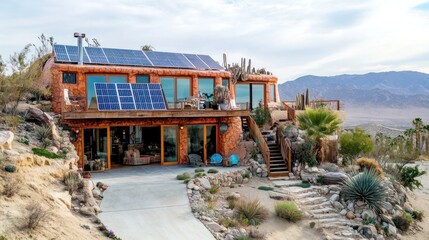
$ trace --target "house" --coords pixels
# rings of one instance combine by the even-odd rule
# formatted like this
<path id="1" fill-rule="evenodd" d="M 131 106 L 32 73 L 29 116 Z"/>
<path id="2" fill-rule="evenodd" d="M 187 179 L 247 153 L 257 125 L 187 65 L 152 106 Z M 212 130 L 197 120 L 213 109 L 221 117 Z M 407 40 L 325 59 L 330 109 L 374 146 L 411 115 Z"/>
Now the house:
<path id="1" fill-rule="evenodd" d="M 215 152 L 225 156 L 229 156 L 239 141 L 242 133 L 242 118 L 250 117 L 250 111 L 261 101 L 265 104 L 272 102 L 280 102 L 277 90 L 277 78 L 270 75 L 250 75 L 246 82 L 232 83 L 231 74 L 209 56 L 203 55 L 92 47 L 82 47 L 82 37 L 78 37 L 78 46 L 54 45 L 53 58 L 54 62 L 50 70 L 51 74 L 52 106 L 55 114 L 61 114 L 61 122 L 71 129 L 71 138 L 80 157 L 79 167 L 89 171 L 107 170 L 119 165 L 157 164 L 166 165 L 187 163 L 187 156 L 192 153 L 197 154 L 206 162 Z M 204 104 L 201 92 L 210 97 L 217 85 L 226 86 L 235 98 L 236 106 L 230 106 L 225 110 L 209 109 L 208 98 Z M 110 89 L 103 95 L 104 88 Z M 196 104 L 190 104 L 197 99 Z"/>

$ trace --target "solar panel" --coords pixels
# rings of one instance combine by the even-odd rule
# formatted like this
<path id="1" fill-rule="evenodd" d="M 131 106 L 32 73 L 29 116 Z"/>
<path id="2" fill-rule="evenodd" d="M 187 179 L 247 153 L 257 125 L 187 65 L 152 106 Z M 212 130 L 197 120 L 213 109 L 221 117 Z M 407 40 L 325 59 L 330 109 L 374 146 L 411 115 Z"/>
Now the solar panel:
<path id="1" fill-rule="evenodd" d="M 153 107 L 154 110 L 164 110 L 166 109 L 164 97 L 160 84 L 148 84 L 150 94 Z"/>
<path id="2" fill-rule="evenodd" d="M 203 62 L 196 54 L 182 54 L 196 67 L 194 68 L 201 69 L 210 69 L 210 67 Z"/>
<path id="3" fill-rule="evenodd" d="M 210 69 L 224 70 L 222 69 L 225 69 L 221 66 L 209 56 L 207 55 L 198 55 L 198 57 L 208 65 Z"/>
<path id="4" fill-rule="evenodd" d="M 168 55 L 168 53 L 157 52 L 153 51 L 146 51 L 145 53 L 146 55 L 149 59 L 152 62 L 153 66 L 162 67 L 173 67 L 172 63 L 171 63 L 167 57 Z"/>
<path id="5" fill-rule="evenodd" d="M 84 48 L 91 62 L 91 63 L 102 64 L 109 64 L 109 63 L 104 53 L 102 48 L 94 47 L 86 47 Z"/>
<path id="6" fill-rule="evenodd" d="M 104 110 L 120 110 L 120 106 L 116 89 L 116 85 L 114 84 L 100 83 L 94 83 L 94 87 L 96 94 L 98 109 L 103 111 Z"/>
<path id="7" fill-rule="evenodd" d="M 152 66 L 151 62 L 149 61 L 142 51 L 138 50 L 116 49 L 107 48 L 103 48 L 105 54 L 110 64 L 126 65 L 143 66 Z"/>
<path id="8" fill-rule="evenodd" d="M 54 50 L 56 58 L 57 61 L 64 62 L 69 62 L 70 60 L 67 53 L 66 49 L 64 45 L 54 45 Z"/>
<path id="9" fill-rule="evenodd" d="M 71 62 L 78 62 L 78 50 L 77 46 L 65 46 L 65 47 L 67 51 Z M 90 61 L 87 56 L 84 50 L 83 53 L 83 62 L 86 63 L 90 63 Z"/>
<path id="10" fill-rule="evenodd" d="M 120 105 L 122 110 L 136 110 L 134 102 L 133 94 L 131 90 L 130 84 L 124 83 L 118 83 L 116 84 L 117 92 L 119 97 Z"/>
<path id="11" fill-rule="evenodd" d="M 151 98 L 150 99 L 148 84 L 133 84 L 131 85 L 135 101 L 135 105 L 137 110 L 152 110 L 153 108 Z"/>

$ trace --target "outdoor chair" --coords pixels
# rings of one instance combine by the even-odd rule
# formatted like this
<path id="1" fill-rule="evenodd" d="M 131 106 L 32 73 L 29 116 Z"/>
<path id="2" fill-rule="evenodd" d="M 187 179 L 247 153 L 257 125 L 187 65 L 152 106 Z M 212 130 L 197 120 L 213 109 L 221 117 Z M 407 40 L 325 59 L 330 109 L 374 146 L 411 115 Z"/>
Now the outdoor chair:
<path id="1" fill-rule="evenodd" d="M 220 154 L 217 153 L 213 154 L 210 158 L 210 164 L 215 165 L 221 165 L 223 160 L 222 156 Z"/>
<path id="2" fill-rule="evenodd" d="M 231 167 L 235 165 L 235 166 L 239 166 L 239 158 L 238 156 L 233 154 L 233 155 L 230 156 L 229 160 L 229 164 Z"/>
<path id="3" fill-rule="evenodd" d="M 201 156 L 197 154 L 190 154 L 187 156 L 189 165 L 193 167 L 202 167 L 204 166 L 204 162 L 202 160 Z"/>

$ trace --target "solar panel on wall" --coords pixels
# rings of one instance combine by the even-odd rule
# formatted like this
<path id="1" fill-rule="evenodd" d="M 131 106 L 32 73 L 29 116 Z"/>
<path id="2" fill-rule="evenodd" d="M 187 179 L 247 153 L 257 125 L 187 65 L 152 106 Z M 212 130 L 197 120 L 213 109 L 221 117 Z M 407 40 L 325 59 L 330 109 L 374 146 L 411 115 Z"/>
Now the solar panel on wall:
<path id="1" fill-rule="evenodd" d="M 96 95 L 97 101 L 98 109 L 102 111 L 107 110 L 120 110 L 120 106 L 115 84 L 99 83 L 94 83 L 94 87 Z"/>
<path id="2" fill-rule="evenodd" d="M 134 97 L 136 109 L 139 110 L 153 110 L 152 101 L 149 94 L 148 84 L 143 83 L 145 84 L 133 84 L 131 85 Z"/>
<path id="3" fill-rule="evenodd" d="M 56 58 L 57 61 L 64 62 L 69 62 L 70 60 L 67 53 L 66 49 L 64 45 L 54 45 L 54 51 Z"/>
<path id="4" fill-rule="evenodd" d="M 117 83 L 116 86 L 119 98 L 120 104 L 122 110 L 134 110 L 136 109 L 135 106 L 133 94 L 131 90 L 130 84 Z"/>
<path id="5" fill-rule="evenodd" d="M 150 94 L 153 107 L 154 110 L 164 110 L 166 109 L 164 97 L 160 84 L 148 84 Z"/>

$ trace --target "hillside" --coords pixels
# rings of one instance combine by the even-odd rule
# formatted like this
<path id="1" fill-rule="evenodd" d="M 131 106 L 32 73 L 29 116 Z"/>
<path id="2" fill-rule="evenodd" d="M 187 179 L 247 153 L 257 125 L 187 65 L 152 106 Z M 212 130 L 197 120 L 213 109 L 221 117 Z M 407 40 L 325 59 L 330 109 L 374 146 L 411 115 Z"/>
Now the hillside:
<path id="1" fill-rule="evenodd" d="M 314 76 L 310 75 L 301 77 L 293 81 L 286 82 L 279 85 L 280 98 L 283 100 L 294 100 L 297 93 L 302 93 L 309 87 L 313 99 L 340 99 L 348 106 L 362 106 L 395 107 L 425 107 L 429 106 L 429 74 L 410 71 L 403 71 L 401 72 L 392 72 L 370 73 L 359 75 L 342 75 L 327 77 Z"/>

